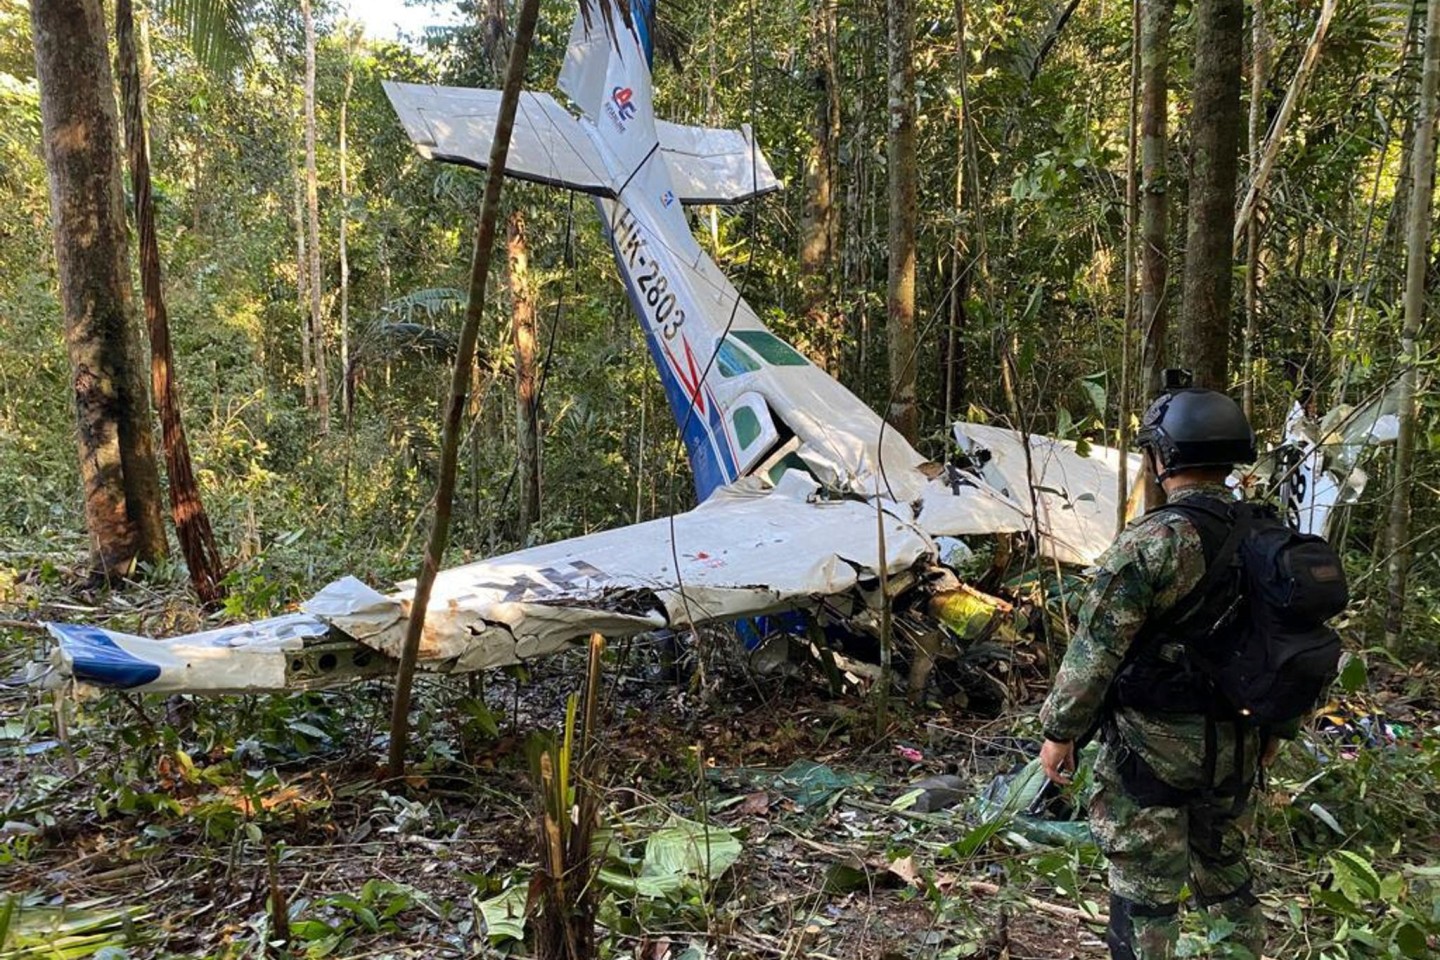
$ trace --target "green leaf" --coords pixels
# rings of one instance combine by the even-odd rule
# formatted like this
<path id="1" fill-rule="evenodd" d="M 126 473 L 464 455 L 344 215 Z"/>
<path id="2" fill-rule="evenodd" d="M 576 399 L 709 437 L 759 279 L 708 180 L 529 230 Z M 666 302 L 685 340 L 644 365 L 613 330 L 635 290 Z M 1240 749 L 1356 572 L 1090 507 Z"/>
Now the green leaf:
<path id="1" fill-rule="evenodd" d="M 1080 385 L 1087 395 L 1098 416 L 1104 418 L 1107 406 L 1107 393 L 1103 384 L 1098 379 L 1103 378 L 1104 374 L 1097 374 L 1080 380 Z"/>
<path id="2" fill-rule="evenodd" d="M 1365 687 L 1368 677 L 1368 669 L 1366 663 L 1361 657 L 1354 655 L 1349 655 L 1340 673 L 1338 680 L 1343 690 L 1349 693 L 1354 693 Z"/>
<path id="3" fill-rule="evenodd" d="M 1075 432 L 1073 417 L 1066 407 L 1060 406 L 1057 411 L 1057 423 L 1056 432 L 1058 437 L 1062 439 L 1069 439 Z"/>
<path id="4" fill-rule="evenodd" d="M 1381 880 L 1369 861 L 1355 853 L 1341 850 L 1336 852 L 1329 857 L 1334 877 L 1334 887 L 1354 904 L 1361 905 L 1379 899 L 1381 891 Z"/>
<path id="5" fill-rule="evenodd" d="M 529 889 L 524 884 L 515 884 L 496 897 L 476 903 L 476 908 L 480 913 L 486 934 L 493 944 L 506 940 L 523 940 Z"/>
<path id="6" fill-rule="evenodd" d="M 323 921 L 315 919 L 292 921 L 290 925 L 290 932 L 292 937 L 305 941 L 317 941 L 329 937 L 335 932 L 333 927 Z"/>
<path id="7" fill-rule="evenodd" d="M 250 41 L 246 19 L 247 14 L 252 14 L 257 6 L 247 0 L 155 0 L 154 10 L 179 29 L 200 66 L 210 72 L 222 75 L 244 64 L 250 57 Z"/>
<path id="8" fill-rule="evenodd" d="M 344 939 L 344 934 L 338 933 L 323 937 L 308 944 L 305 953 L 307 960 L 321 960 L 335 951 Z"/>
<path id="9" fill-rule="evenodd" d="M 1426 933 L 1414 923 L 1406 922 L 1398 927 L 1392 939 L 1394 946 L 1406 957 L 1421 957 L 1429 955 Z"/>
<path id="10" fill-rule="evenodd" d="M 654 832 L 647 840 L 639 872 L 633 876 L 617 869 L 601 869 L 599 876 L 607 885 L 638 896 L 653 898 L 677 898 L 719 878 L 739 857 L 743 847 L 729 830 L 675 817 L 663 828 Z"/>

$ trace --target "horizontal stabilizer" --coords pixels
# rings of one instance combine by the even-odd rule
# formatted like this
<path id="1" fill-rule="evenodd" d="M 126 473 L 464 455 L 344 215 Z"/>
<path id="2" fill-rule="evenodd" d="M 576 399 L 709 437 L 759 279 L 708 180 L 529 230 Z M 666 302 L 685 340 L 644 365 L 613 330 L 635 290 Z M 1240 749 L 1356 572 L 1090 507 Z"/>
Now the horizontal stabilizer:
<path id="1" fill-rule="evenodd" d="M 426 158 L 486 169 L 499 113 L 500 91 L 384 81 L 382 85 L 416 149 Z M 601 156 L 575 118 L 550 95 L 526 91 L 521 94 L 505 172 L 516 178 L 605 197 L 614 197 Z"/>
<path id="2" fill-rule="evenodd" d="M 763 155 L 754 146 L 751 131 L 717 129 L 656 122 L 661 152 L 674 182 L 676 199 L 685 204 L 730 204 L 778 190 L 781 185 Z M 522 92 L 505 172 L 516 178 L 613 199 L 616 186 L 609 181 L 606 164 L 580 122 L 549 94 Z M 483 169 L 487 168 L 500 105 L 500 91 L 384 81 L 384 89 L 417 150 L 427 158 Z"/>
<path id="3" fill-rule="evenodd" d="M 742 131 L 689 126 L 657 121 L 656 126 L 662 152 L 674 183 L 677 197 L 683 204 L 732 204 L 779 190 L 781 185 L 762 153 L 755 147 L 753 133 L 747 125 Z"/>

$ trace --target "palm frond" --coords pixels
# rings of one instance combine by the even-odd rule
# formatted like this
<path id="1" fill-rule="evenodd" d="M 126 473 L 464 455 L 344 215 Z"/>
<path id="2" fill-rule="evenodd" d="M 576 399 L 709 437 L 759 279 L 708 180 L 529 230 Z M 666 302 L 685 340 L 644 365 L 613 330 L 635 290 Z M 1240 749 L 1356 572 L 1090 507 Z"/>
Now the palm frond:
<path id="1" fill-rule="evenodd" d="M 430 319 L 449 313 L 457 313 L 464 310 L 468 302 L 467 292 L 459 288 L 437 287 L 415 290 L 390 300 L 382 308 L 384 313 L 410 321 L 421 314 Z"/>
<path id="2" fill-rule="evenodd" d="M 155 13 L 177 28 L 186 39 L 198 64 L 204 69 L 217 75 L 224 75 L 249 61 L 251 55 L 249 30 L 247 20 L 254 8 L 254 0 L 152 0 Z"/>

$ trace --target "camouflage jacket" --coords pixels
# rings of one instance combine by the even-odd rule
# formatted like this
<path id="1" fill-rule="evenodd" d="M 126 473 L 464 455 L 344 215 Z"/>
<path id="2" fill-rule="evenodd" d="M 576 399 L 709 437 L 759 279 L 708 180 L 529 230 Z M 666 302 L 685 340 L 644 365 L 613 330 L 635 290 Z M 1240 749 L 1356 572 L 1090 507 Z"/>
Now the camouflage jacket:
<path id="1" fill-rule="evenodd" d="M 1161 509 L 1131 522 L 1098 562 L 1097 572 L 1080 605 L 1079 621 L 1052 689 L 1040 713 L 1046 738 L 1070 742 L 1090 732 L 1099 722 L 1112 681 L 1140 632 L 1150 619 L 1163 616 L 1201 580 L 1206 566 L 1199 530 L 1181 514 Z M 1116 724 L 1122 743 L 1141 754 L 1164 780 L 1180 788 L 1199 787 L 1203 768 L 1205 719 L 1202 715 L 1148 714 L 1123 708 L 1116 711 Z M 1221 485 L 1198 485 L 1175 492 L 1171 503 L 1202 494 L 1227 499 L 1232 495 Z M 1231 724 L 1221 724 L 1217 753 L 1223 759 L 1233 755 L 1235 730 Z M 1223 762 L 1217 776 L 1234 764 Z"/>

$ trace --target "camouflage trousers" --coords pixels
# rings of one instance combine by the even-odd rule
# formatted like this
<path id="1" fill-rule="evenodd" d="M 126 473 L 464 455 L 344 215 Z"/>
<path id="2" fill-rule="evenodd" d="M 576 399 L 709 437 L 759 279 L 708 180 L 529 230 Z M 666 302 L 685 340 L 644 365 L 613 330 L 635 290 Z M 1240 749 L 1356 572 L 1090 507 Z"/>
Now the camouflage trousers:
<path id="1" fill-rule="evenodd" d="M 1248 805 L 1237 812 L 1232 796 L 1208 796 L 1196 790 L 1172 800 L 1174 805 L 1157 805 L 1152 797 L 1145 798 L 1145 806 L 1126 786 L 1122 765 L 1133 783 L 1133 757 L 1127 756 L 1129 749 L 1118 740 L 1102 743 L 1095 765 L 1095 787 L 1089 802 L 1090 825 L 1097 844 L 1110 862 L 1111 924 L 1107 938 L 1114 960 L 1169 960 L 1174 957 L 1179 936 L 1178 906 L 1187 885 L 1195 903 L 1233 924 L 1233 930 L 1205 956 L 1253 960 L 1261 956 L 1264 940 L 1263 917 L 1251 889 L 1251 871 L 1244 855 L 1253 817 Z M 1239 774 L 1254 778 L 1256 754 L 1253 749 Z M 1217 775 L 1218 781 L 1235 772 L 1233 759 Z"/>

